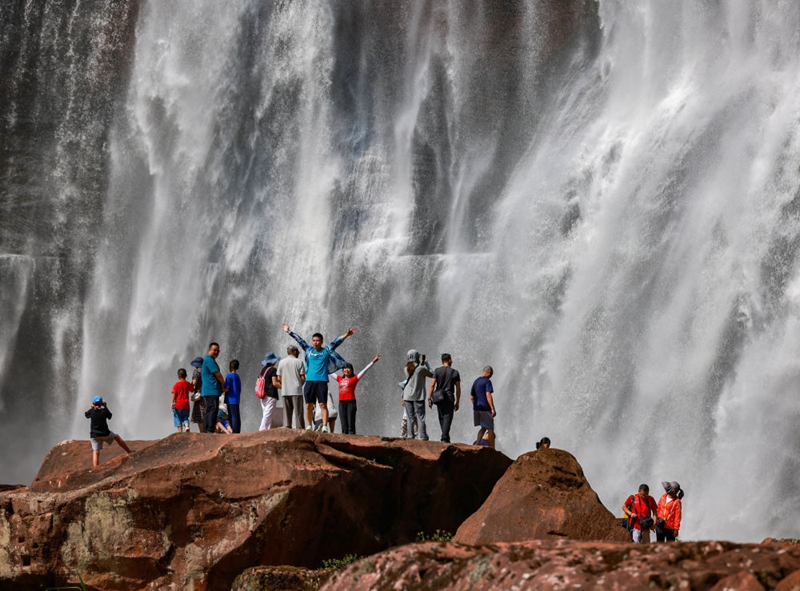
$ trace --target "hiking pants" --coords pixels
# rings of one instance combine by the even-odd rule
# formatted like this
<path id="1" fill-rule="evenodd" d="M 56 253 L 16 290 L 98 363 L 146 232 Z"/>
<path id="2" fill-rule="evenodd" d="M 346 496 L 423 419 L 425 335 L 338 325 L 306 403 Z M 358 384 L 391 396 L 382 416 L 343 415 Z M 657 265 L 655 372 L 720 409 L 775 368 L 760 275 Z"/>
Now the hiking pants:
<path id="1" fill-rule="evenodd" d="M 454 415 L 454 401 L 445 395 L 445 399 L 437 405 L 438 416 L 442 433 L 440 441 L 450 443 L 450 430 Z"/>
<path id="2" fill-rule="evenodd" d="M 356 434 L 356 430 L 355 423 L 357 408 L 356 400 L 339 400 L 339 415 L 341 423 L 342 434 Z"/>
<path id="3" fill-rule="evenodd" d="M 304 411 L 305 407 L 303 397 L 302 395 L 289 395 L 283 397 L 284 419 L 284 427 L 293 428 L 293 422 L 292 415 L 294 415 L 295 420 L 295 424 L 294 428 L 301 429 L 305 429 L 305 424 Z"/>
<path id="4" fill-rule="evenodd" d="M 427 441 L 429 439 L 426 431 L 425 410 L 426 400 L 416 401 L 410 401 L 406 400 L 405 404 L 408 414 L 409 423 L 413 424 L 415 418 L 418 422 L 419 430 L 419 439 Z"/>
<path id="5" fill-rule="evenodd" d="M 215 433 L 216 431 L 217 418 L 219 406 L 219 395 L 212 395 L 210 396 L 203 396 L 205 403 L 204 428 L 205 433 Z"/>

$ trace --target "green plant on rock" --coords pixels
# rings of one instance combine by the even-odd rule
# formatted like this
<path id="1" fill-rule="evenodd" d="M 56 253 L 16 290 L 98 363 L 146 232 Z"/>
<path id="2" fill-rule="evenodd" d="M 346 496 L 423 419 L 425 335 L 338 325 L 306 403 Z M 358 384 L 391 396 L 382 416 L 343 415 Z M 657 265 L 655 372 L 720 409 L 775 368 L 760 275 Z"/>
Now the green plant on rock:
<path id="1" fill-rule="evenodd" d="M 417 535 L 417 542 L 448 542 L 452 540 L 453 534 L 445 530 L 437 529 L 433 534 L 427 535 L 423 532 L 419 532 Z"/>
<path id="2" fill-rule="evenodd" d="M 71 586 L 55 587 L 47 588 L 46 591 L 54 591 L 71 590 L 84 591 L 88 591 L 88 589 L 80 574 L 77 574 L 80 582 L 80 586 Z"/>
<path id="3" fill-rule="evenodd" d="M 350 554 L 338 559 L 327 559 L 323 561 L 323 569 L 328 570 L 336 570 L 341 569 L 361 559 L 363 557 L 356 554 Z"/>

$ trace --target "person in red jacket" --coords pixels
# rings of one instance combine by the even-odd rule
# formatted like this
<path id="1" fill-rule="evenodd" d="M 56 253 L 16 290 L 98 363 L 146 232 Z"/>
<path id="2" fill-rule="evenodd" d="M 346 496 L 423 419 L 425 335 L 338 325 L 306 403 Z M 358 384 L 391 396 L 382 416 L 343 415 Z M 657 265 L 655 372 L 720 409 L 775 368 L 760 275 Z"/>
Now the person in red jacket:
<path id="1" fill-rule="evenodd" d="M 629 496 L 623 505 L 622 509 L 624 514 L 628 516 L 630 521 L 632 538 L 635 543 L 650 543 L 650 532 L 654 529 L 655 523 L 654 517 L 657 511 L 657 507 L 655 499 L 649 495 L 649 486 L 646 484 L 640 484 L 637 494 Z"/>
<path id="2" fill-rule="evenodd" d="M 666 542 L 675 541 L 678 535 L 680 527 L 682 514 L 682 506 L 681 499 L 685 495 L 678 482 L 673 481 L 671 482 L 661 482 L 666 492 L 658 501 L 656 536 L 659 542 Z"/>

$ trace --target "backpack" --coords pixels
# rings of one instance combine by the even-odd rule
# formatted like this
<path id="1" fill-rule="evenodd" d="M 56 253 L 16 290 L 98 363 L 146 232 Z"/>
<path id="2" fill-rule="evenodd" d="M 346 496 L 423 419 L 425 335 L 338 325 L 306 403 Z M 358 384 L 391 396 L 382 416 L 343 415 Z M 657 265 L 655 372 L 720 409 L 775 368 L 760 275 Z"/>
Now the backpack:
<path id="1" fill-rule="evenodd" d="M 266 380 L 265 376 L 267 372 L 266 371 L 262 371 L 257 379 L 255 387 L 255 395 L 260 399 L 264 399 L 266 396 Z"/>

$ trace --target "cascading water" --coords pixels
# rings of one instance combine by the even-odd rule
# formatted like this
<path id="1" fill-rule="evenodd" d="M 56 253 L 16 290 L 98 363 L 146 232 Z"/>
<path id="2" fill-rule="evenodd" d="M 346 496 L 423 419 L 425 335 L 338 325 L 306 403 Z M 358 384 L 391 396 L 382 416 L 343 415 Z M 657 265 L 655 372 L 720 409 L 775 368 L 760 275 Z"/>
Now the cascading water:
<path id="1" fill-rule="evenodd" d="M 794 396 L 800 350 L 800 187 L 798 121 L 800 117 L 800 5 L 790 2 L 640 2 L 575 0 L 536 2 L 354 2 L 210 0 L 84 5 L 76 0 L 60 11 L 29 2 L 3 8 L 3 218 L 0 222 L 0 373 L 0 414 L 15 442 L 0 460 L 0 481 L 29 479 L 45 449 L 64 437 L 87 437 L 82 411 L 93 394 L 106 395 L 115 414 L 112 427 L 130 440 L 170 434 L 169 392 L 175 373 L 214 340 L 222 344 L 221 366 L 238 357 L 245 385 L 254 381 L 264 351 L 284 352 L 289 341 L 279 328 L 284 320 L 306 337 L 318 329 L 329 339 L 354 324 L 360 332 L 339 349 L 359 370 L 379 350 L 385 358 L 364 380 L 359 395 L 359 431 L 397 436 L 402 412 L 398 387 L 406 349 L 452 354 L 466 389 L 487 362 L 496 369 L 498 447 L 514 458 L 544 435 L 576 455 L 601 498 L 614 512 L 639 483 L 678 480 L 686 490 L 683 537 L 757 540 L 765 536 L 793 536 L 800 486 Z M 455 416 L 454 441 L 471 442 L 475 431 L 466 407 Z M 245 431 L 257 428 L 260 407 L 249 397 L 243 410 Z"/>

